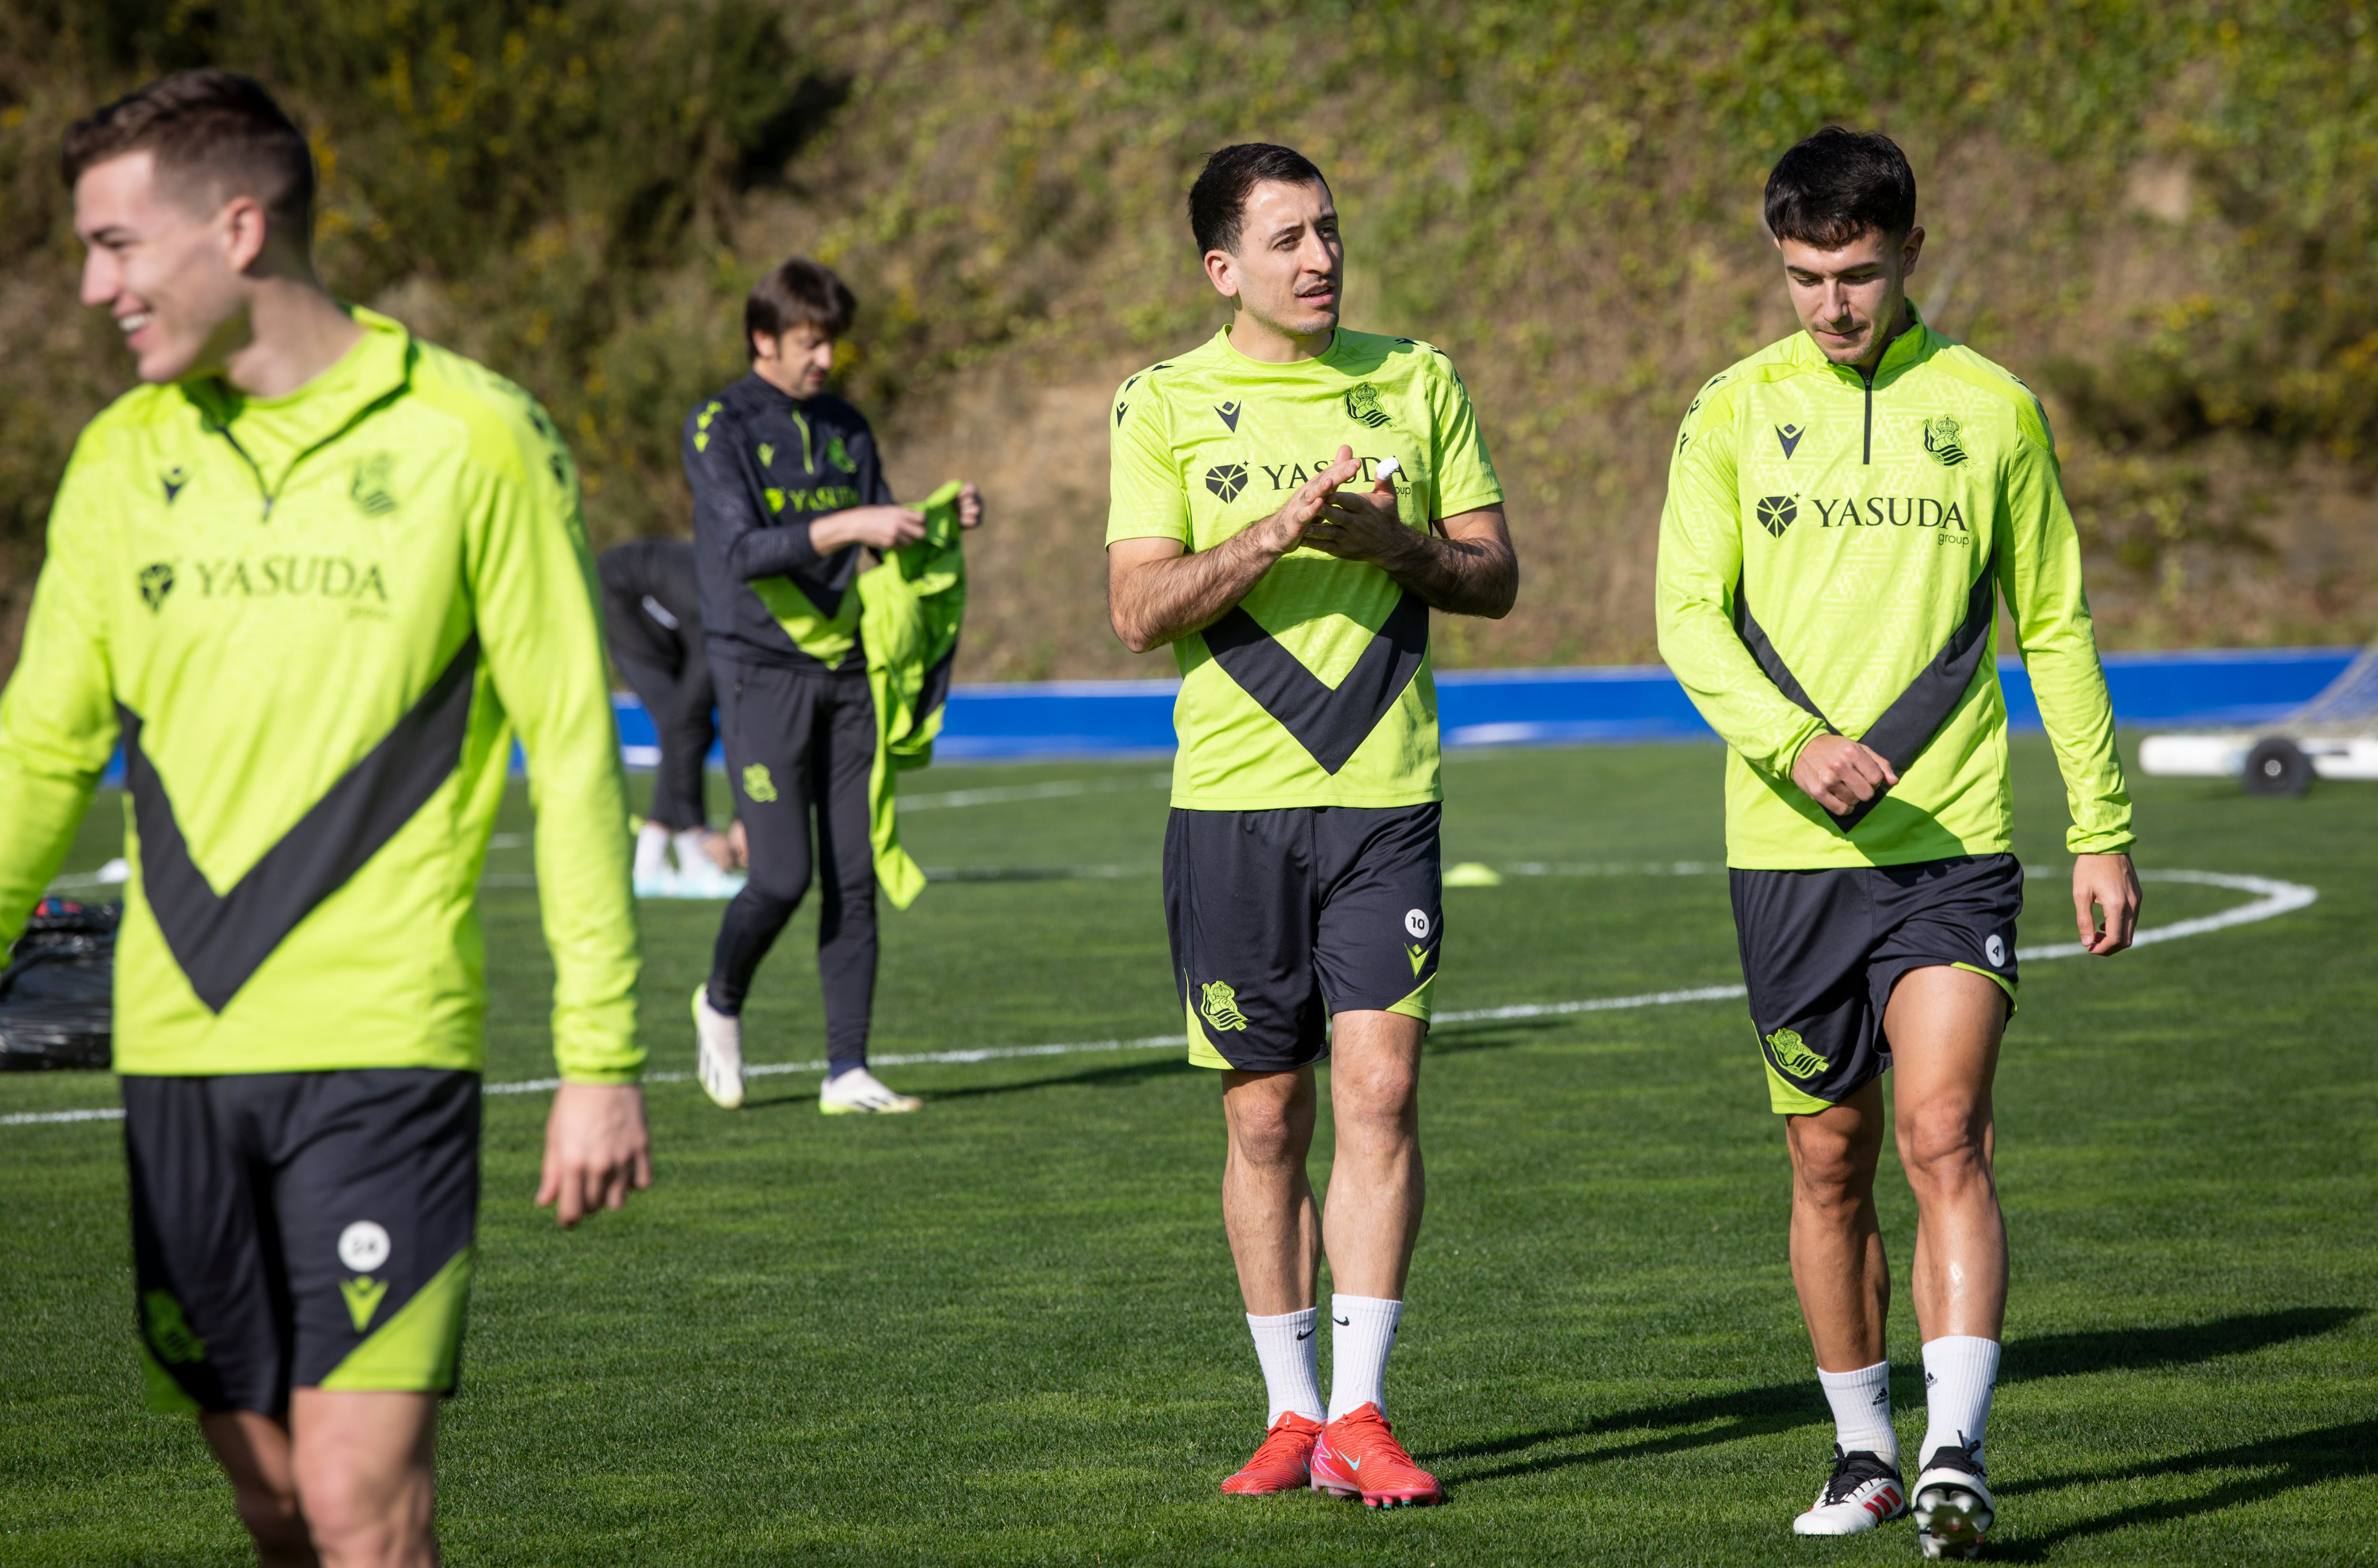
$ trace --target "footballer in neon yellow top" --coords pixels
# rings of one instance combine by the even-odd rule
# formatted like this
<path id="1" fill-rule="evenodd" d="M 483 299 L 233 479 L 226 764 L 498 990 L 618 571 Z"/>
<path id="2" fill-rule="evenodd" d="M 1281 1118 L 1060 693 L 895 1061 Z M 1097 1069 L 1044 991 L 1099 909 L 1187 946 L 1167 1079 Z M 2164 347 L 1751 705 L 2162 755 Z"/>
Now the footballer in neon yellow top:
<path id="1" fill-rule="evenodd" d="M 60 482 L 19 662 L 0 700 L 0 940 L 14 934 L 60 864 L 119 740 L 126 767 L 126 888 L 114 994 L 141 1356 L 153 1406 L 194 1414 L 233 1480 L 261 1561 L 432 1561 L 436 1400 L 452 1390 L 475 1251 L 486 974 L 475 893 L 517 735 L 529 757 L 542 913 L 553 961 L 554 1091 L 539 1196 L 566 1226 L 649 1183 L 624 792 L 574 465 L 547 415 L 517 386 L 323 290 L 309 257 L 314 169 L 306 138 L 257 82 L 199 69 L 165 78 L 78 121 L 64 141 L 88 305 L 108 310 L 144 382 L 90 421 Z"/>
<path id="2" fill-rule="evenodd" d="M 2132 818 L 2053 440 L 2042 405 L 2015 377 L 1924 322 L 1905 293 L 1925 249 L 1912 168 L 1889 138 L 1829 126 L 1787 150 L 1769 178 L 1763 211 L 1801 329 L 1708 380 L 1684 414 L 1661 524 L 1656 598 L 1661 652 L 1728 748 L 1725 798 L 1730 886 L 1753 1035 L 1794 1167 L 1791 1270 L 1838 1432 L 1832 1473 L 1793 1527 L 1797 1535 L 1858 1534 L 1912 1512 L 1925 1559 L 1975 1558 L 1996 1517 L 1982 1454 L 2009 1280 L 2006 1236 L 1993 1179 L 1992 1077 L 2015 999 L 2025 874 L 2013 856 L 2006 713 L 1996 669 L 1998 604 L 2004 600 L 2067 790 L 2073 916 L 2085 953 L 2109 956 L 2131 944 L 2139 907 Z M 1920 1215 L 1914 1296 L 1923 1343 L 1928 1421 L 1912 1485 L 1903 1479 L 1890 1407 L 1884 1312 L 1892 1293 L 1873 1200 L 1888 1072 L 1900 1152 Z"/>
<path id="3" fill-rule="evenodd" d="M 1227 328 L 1193 351 L 1131 377 L 1114 399 L 1109 543 L 1143 538 L 1171 539 L 1206 552 L 1277 511 L 1351 446 L 1359 484 L 1375 485 L 1381 462 L 1395 459 L 1393 486 L 1407 527 L 1500 504 L 1503 495 L 1465 389 L 1448 357 L 1427 342 L 1339 329 L 1319 357 L 1280 365 L 1254 360 L 1232 347 Z M 1237 604 L 1238 616 L 1174 642 L 1182 676 L 1173 805 L 1191 809 L 1411 805 L 1441 799 L 1435 692 L 1427 650 L 1427 604 L 1378 566 L 1303 545 L 1281 557 Z"/>
<path id="4" fill-rule="evenodd" d="M 1129 378 L 1113 403 L 1109 609 L 1119 638 L 1136 652 L 1172 643 L 1183 675 L 1164 885 L 1175 978 L 1193 1062 L 1219 1070 L 1231 1152 L 1223 1185 L 1226 1223 L 1271 1402 L 1267 1438 L 1222 1490 L 1239 1495 L 1315 1487 L 1376 1504 L 1436 1502 L 1438 1485 L 1398 1443 L 1382 1415 L 1385 1371 L 1421 1214 L 1416 1080 L 1441 940 L 1438 736 L 1427 640 L 1433 612 L 1499 616 L 1513 604 L 1519 578 L 1495 476 L 1460 377 L 1432 344 L 1340 328 L 1344 252 L 1332 195 L 1316 167 L 1287 147 L 1245 143 L 1215 152 L 1191 190 L 1189 217 L 1208 280 L 1235 306 L 1230 326 L 1205 344 Z M 1325 1408 L 1315 1371 L 1319 1226 L 1304 1166 L 1315 1120 L 1314 1063 L 1328 1056 L 1339 1127 L 1327 1249 L 1336 1284 L 1336 1388 Z"/>

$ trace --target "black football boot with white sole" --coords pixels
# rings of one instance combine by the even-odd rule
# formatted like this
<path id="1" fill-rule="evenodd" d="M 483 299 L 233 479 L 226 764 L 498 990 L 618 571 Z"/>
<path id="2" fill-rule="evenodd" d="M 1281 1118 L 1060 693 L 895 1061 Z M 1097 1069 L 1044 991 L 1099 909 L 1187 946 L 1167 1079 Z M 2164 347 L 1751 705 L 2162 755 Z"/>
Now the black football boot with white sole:
<path id="1" fill-rule="evenodd" d="M 1918 1538 L 1924 1559 L 1957 1561 L 1979 1559 L 1987 1535 L 1995 1521 L 1995 1507 L 1976 1442 L 1936 1449 L 1925 1461 L 1912 1494 L 1912 1505 L 1918 1527 Z"/>

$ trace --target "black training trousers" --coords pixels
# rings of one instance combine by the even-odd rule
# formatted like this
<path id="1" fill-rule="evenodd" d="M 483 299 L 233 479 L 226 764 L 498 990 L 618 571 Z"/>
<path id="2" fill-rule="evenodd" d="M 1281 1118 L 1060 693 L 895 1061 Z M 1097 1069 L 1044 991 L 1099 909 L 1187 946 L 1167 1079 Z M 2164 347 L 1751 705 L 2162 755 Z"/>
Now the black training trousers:
<path id="1" fill-rule="evenodd" d="M 647 591 L 650 584 L 613 560 L 631 547 L 625 546 L 606 556 L 602 582 L 607 634 L 613 661 L 643 704 L 655 727 L 660 756 L 649 815 L 652 820 L 676 832 L 706 825 L 703 771 L 715 736 L 713 676 L 698 622 L 691 624 Z M 677 545 L 674 540 L 641 543 Z"/>
<path id="2" fill-rule="evenodd" d="M 818 963 L 832 1071 L 864 1065 L 878 953 L 869 788 L 877 741 L 873 700 L 866 679 L 721 661 L 715 667 L 729 780 L 750 846 L 750 880 L 727 907 L 717 940 L 707 993 L 714 1008 L 739 1015 L 755 972 L 803 896 L 815 867 L 822 892 Z M 817 852 L 811 853 L 813 805 Z"/>

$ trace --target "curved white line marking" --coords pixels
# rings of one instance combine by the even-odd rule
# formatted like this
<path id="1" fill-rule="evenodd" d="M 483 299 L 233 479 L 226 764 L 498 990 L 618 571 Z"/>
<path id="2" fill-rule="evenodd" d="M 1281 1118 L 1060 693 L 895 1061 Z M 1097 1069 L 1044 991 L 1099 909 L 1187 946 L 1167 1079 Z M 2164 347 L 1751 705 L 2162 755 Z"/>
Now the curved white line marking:
<path id="1" fill-rule="evenodd" d="M 2254 893 L 2255 900 L 2228 910 L 2138 932 L 2133 945 L 2145 946 L 2269 919 L 2310 906 L 2320 894 L 2310 885 L 2244 875 L 2176 869 L 2142 871 L 2142 880 L 2192 883 Z M 1519 1004 L 1437 1014 L 1436 1023 L 1503 1021 L 1736 999 L 1747 995 L 1744 986 L 1734 984 L 1550 1003 Z M 987 1060 L 1180 1047 L 1181 1035 L 1158 1036 L 1015 1047 L 992 1047 L 875 1057 L 870 1065 L 971 1064 Z M 0 1115 L 0 1126 L 122 1119 L 120 1108 L 90 1108 L 54 1112 Z M 2084 950 L 2078 941 L 2018 949 L 2017 958 L 2034 963 L 2082 955 Z M 486 1084 L 486 1095 L 512 1095 L 551 1091 L 560 1080 L 544 1078 Z M 747 1066 L 746 1076 L 822 1072 L 829 1064 L 817 1060 Z M 646 1083 L 691 1082 L 690 1072 L 646 1074 Z"/>

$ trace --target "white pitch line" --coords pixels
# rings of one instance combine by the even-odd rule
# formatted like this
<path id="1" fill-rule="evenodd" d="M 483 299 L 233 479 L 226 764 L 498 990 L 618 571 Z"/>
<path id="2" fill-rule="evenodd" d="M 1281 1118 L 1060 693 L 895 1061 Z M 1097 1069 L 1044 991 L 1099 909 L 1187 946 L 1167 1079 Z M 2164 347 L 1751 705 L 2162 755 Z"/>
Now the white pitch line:
<path id="1" fill-rule="evenodd" d="M 2265 920 L 2310 906 L 2320 894 L 2310 885 L 2252 876 L 2177 869 L 2142 871 L 2141 880 L 2191 883 L 2254 893 L 2255 901 L 2221 912 L 2138 932 L 2133 945 L 2145 946 Z M 1438 1014 L 1433 1022 L 1442 1024 L 1503 1021 L 1731 999 L 1746 996 L 1746 987 L 1736 983 L 1551 1003 L 1516 1004 Z M 1013 1047 L 991 1047 L 874 1057 L 870 1065 L 971 1064 L 991 1060 L 1180 1047 L 1183 1036 L 1156 1036 Z M 0 1115 L 0 1126 L 116 1120 L 124 1115 L 117 1107 Z M 2078 941 L 2018 949 L 2017 958 L 2034 963 L 2079 956 L 2085 951 Z M 747 1077 L 824 1071 L 824 1060 L 749 1065 Z M 553 1090 L 560 1080 L 546 1078 L 485 1084 L 484 1094 L 514 1095 Z M 689 1082 L 691 1073 L 647 1073 L 644 1083 Z"/>

